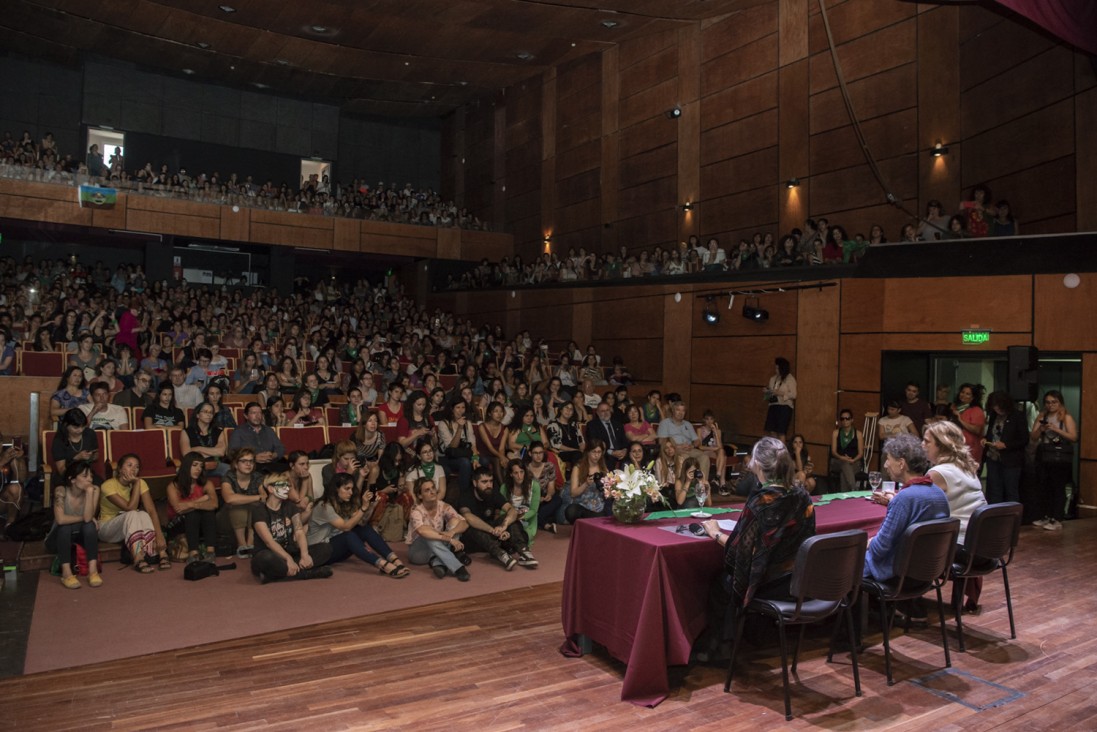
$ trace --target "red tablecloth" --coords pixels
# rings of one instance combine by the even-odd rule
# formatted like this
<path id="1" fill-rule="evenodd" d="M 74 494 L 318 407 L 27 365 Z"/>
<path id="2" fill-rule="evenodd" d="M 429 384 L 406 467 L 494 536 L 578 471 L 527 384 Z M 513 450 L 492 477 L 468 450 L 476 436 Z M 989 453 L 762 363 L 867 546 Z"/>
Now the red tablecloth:
<path id="1" fill-rule="evenodd" d="M 722 551 L 715 542 L 675 534 L 659 527 L 690 523 L 695 519 L 675 518 L 624 526 L 611 518 L 578 520 L 573 530 L 566 567 L 562 600 L 562 620 L 566 641 L 561 651 L 568 655 L 582 655 L 577 636 L 584 636 L 606 647 L 611 655 L 627 664 L 622 687 L 622 700 L 645 706 L 656 706 L 669 692 L 667 666 L 688 664 L 692 645 L 705 626 L 707 598 L 710 586 L 722 568 Z M 848 499 L 816 507 L 816 529 L 819 534 L 861 528 L 873 535 L 882 523 L 886 508 L 862 499 Z"/>

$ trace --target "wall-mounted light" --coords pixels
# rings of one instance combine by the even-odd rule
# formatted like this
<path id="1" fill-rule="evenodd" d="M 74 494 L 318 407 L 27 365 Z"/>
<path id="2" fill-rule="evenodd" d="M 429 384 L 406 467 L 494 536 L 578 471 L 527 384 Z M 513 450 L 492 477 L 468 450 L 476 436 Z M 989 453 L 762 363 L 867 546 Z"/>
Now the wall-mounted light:
<path id="1" fill-rule="evenodd" d="M 949 154 L 949 150 L 948 146 L 943 144 L 939 139 L 930 151 L 931 157 L 938 158 Z"/>
<path id="2" fill-rule="evenodd" d="M 681 207 L 685 211 L 692 211 L 695 205 L 690 201 L 686 201 Z"/>
<path id="3" fill-rule="evenodd" d="M 551 234 L 546 234 L 543 240 L 544 248 L 544 253 L 551 253 L 551 246 L 552 238 Z"/>
<path id="4" fill-rule="evenodd" d="M 742 312 L 743 317 L 754 322 L 765 322 L 769 320 L 769 315 L 768 311 L 760 307 L 758 298 L 754 297 L 747 299 Z"/>
<path id="5" fill-rule="evenodd" d="M 715 306 L 715 296 L 706 296 L 706 306 L 702 311 L 701 317 L 703 322 L 709 325 L 716 325 L 720 319 L 720 315 Z"/>
<path id="6" fill-rule="evenodd" d="M 785 182 L 785 187 L 788 189 L 793 189 L 799 186 L 800 182 L 798 178 L 794 177 L 789 179 Z"/>
<path id="7" fill-rule="evenodd" d="M 676 105 L 676 106 L 665 112 L 665 116 L 670 119 L 677 119 L 682 115 L 682 111 L 680 107 Z"/>

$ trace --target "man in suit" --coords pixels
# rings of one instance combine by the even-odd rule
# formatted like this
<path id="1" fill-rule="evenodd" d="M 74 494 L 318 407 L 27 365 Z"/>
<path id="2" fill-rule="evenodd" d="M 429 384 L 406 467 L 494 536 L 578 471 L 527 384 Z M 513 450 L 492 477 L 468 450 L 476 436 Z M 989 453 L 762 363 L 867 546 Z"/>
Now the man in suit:
<path id="1" fill-rule="evenodd" d="M 628 446 L 628 439 L 625 434 L 623 426 L 615 417 L 613 408 L 606 402 L 602 400 L 597 407 L 595 417 L 586 425 L 586 439 L 588 444 L 593 440 L 600 440 L 607 446 L 605 457 L 607 465 L 611 470 L 615 468 L 618 462 L 626 458 Z"/>

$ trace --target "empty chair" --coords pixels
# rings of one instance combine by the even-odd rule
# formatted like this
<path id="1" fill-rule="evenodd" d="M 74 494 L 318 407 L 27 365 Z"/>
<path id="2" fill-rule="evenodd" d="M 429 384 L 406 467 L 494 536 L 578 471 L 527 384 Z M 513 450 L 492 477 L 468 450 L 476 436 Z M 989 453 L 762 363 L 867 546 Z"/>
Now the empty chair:
<path id="1" fill-rule="evenodd" d="M 949 518 L 915 523 L 906 528 L 900 543 L 895 564 L 896 576 L 883 583 L 867 577 L 862 582 L 862 590 L 879 601 L 887 680 L 888 686 L 893 685 L 890 652 L 890 631 L 895 602 L 919 598 L 931 589 L 935 590 L 946 667 L 952 667 L 945 627 L 941 587 L 951 566 L 960 525 L 959 519 Z"/>
<path id="2" fill-rule="evenodd" d="M 1014 502 L 981 505 L 970 516 L 963 546 L 958 548 L 951 572 L 952 578 L 958 580 L 985 576 L 1000 570 L 1002 574 L 1010 626 L 1010 637 L 1015 640 L 1016 632 L 1007 569 L 1018 543 L 1023 510 L 1022 504 Z M 962 617 L 962 593 L 956 592 L 954 609 L 958 635 L 958 647 L 961 652 L 965 652 Z"/>
<path id="3" fill-rule="evenodd" d="M 146 480 L 174 477 L 177 467 L 169 455 L 169 446 L 168 429 L 151 429 L 149 430 L 111 430 L 107 432 L 108 451 L 112 461 L 116 461 L 128 453 L 136 454 L 141 461 L 141 477 Z"/>
<path id="4" fill-rule="evenodd" d="M 796 672 L 799 651 L 806 625 L 820 622 L 837 615 L 827 660 L 832 660 L 835 640 L 844 617 L 849 638 L 855 638 L 851 608 L 856 599 L 862 579 L 868 535 L 860 529 L 838 533 L 814 536 L 804 541 L 798 550 L 791 583 L 791 593 L 796 599 L 792 601 L 754 599 L 738 613 L 733 648 L 724 690 L 730 691 L 736 655 L 740 646 L 746 615 L 754 612 L 774 619 L 778 626 L 783 678 L 786 721 L 792 719 L 786 644 L 786 626 L 799 625 L 800 629 L 793 655 L 792 672 Z M 856 696 L 861 696 L 856 643 L 850 643 Z"/>
<path id="5" fill-rule="evenodd" d="M 301 450 L 309 454 L 317 454 L 324 448 L 327 438 L 325 425 L 314 425 L 302 427 L 281 427 L 277 429 L 278 437 L 283 444 L 287 454 L 295 450 Z"/>

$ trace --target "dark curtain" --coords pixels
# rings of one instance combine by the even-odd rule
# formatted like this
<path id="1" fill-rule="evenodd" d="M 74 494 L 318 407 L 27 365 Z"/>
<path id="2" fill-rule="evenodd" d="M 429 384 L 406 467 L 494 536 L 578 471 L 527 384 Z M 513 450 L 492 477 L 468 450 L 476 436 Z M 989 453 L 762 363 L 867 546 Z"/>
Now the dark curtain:
<path id="1" fill-rule="evenodd" d="M 1002 5 L 1020 14 L 1049 31 L 1059 38 L 1091 54 L 1097 55 L 1097 3 L 1093 0 L 996 0 Z"/>

